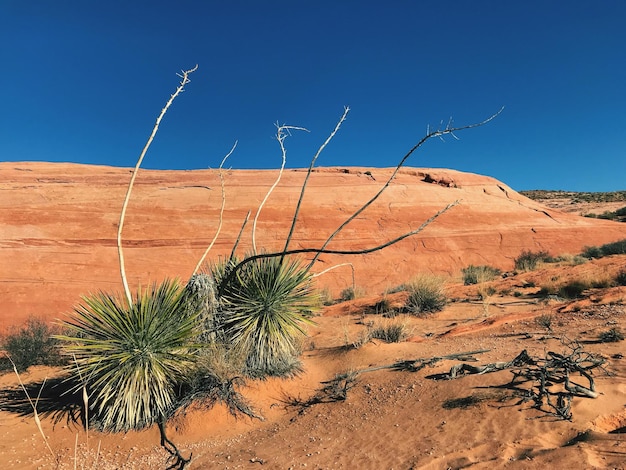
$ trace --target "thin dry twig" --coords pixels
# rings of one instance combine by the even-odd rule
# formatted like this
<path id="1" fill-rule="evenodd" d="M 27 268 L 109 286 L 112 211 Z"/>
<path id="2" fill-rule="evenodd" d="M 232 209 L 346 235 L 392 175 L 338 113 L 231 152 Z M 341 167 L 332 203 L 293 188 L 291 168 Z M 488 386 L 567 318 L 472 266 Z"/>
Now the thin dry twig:
<path id="1" fill-rule="evenodd" d="M 317 159 L 321 153 L 334 137 L 339 130 L 341 126 L 346 119 L 350 109 L 347 105 L 344 108 L 344 113 L 324 143 L 321 145 L 311 161 L 304 181 L 301 190 L 298 202 L 292 220 L 292 224 L 288 233 L 283 251 L 287 251 L 294 232 L 301 206 L 309 179 Z"/>
<path id="2" fill-rule="evenodd" d="M 225 207 L 226 200 L 224 179 L 223 172 L 223 167 L 227 159 L 231 156 L 239 142 L 235 141 L 234 145 L 228 153 L 223 159 L 220 164 L 218 172 L 220 180 L 221 190 L 221 198 L 222 198 L 220 211 L 219 216 L 219 221 L 217 230 L 214 237 L 202 256 L 198 262 L 192 274 L 192 275 L 196 274 L 204 262 L 208 254 L 214 245 L 221 231 L 222 226 L 223 222 L 223 215 Z"/>
<path id="3" fill-rule="evenodd" d="M 14 362 L 11 357 L 7 353 L 7 357 L 11 363 L 14 371 L 17 377 L 19 383 L 27 398 L 27 399 L 33 410 L 34 420 L 41 435 L 47 448 L 51 454 L 54 459 L 58 462 L 58 458 L 53 451 L 45 434 L 42 427 L 41 421 L 38 414 L 37 407 L 38 402 L 42 391 L 48 377 L 45 377 L 35 402 L 31 398 L 26 388 L 21 379 L 21 377 Z"/>
<path id="4" fill-rule="evenodd" d="M 434 137 L 442 137 L 445 135 L 454 135 L 454 132 L 483 126 L 497 117 L 505 108 L 501 108 L 499 111 L 481 122 L 458 127 L 452 127 L 452 120 L 449 121 L 445 128 L 442 129 L 441 127 L 434 131 L 430 131 L 416 144 L 410 149 L 400 161 L 387 181 L 375 195 L 348 218 L 331 234 L 321 248 L 323 251 L 339 232 L 353 220 L 357 217 L 379 198 L 395 178 L 400 169 L 403 167 L 407 159 L 420 147 L 427 141 Z M 309 269 L 314 265 L 322 251 L 320 251 L 314 256 L 309 265 Z"/>
<path id="5" fill-rule="evenodd" d="M 189 75 L 197 70 L 198 65 L 190 69 L 182 72 L 182 74 L 177 74 L 181 79 L 180 83 L 176 90 L 171 96 L 157 118 L 154 127 L 140 155 L 133 171 L 124 202 L 121 210 L 117 236 L 117 242 L 121 276 L 126 296 L 129 304 L 133 302 L 127 279 L 125 269 L 124 258 L 122 246 L 122 233 L 126 211 L 134 183 L 140 166 L 158 130 L 161 121 L 169 108 L 177 96 L 184 91 L 184 87 L 190 82 Z"/>
<path id="6" fill-rule="evenodd" d="M 269 197 L 280 181 L 286 164 L 286 149 L 284 145 L 284 141 L 290 134 L 290 130 L 296 130 L 309 132 L 306 128 L 300 127 L 276 124 L 277 130 L 276 138 L 280 145 L 282 162 L 277 178 L 266 194 L 259 206 L 253 220 L 252 231 L 252 238 L 253 254 L 257 254 L 256 237 L 256 228 L 258 219 L 261 211 Z"/>

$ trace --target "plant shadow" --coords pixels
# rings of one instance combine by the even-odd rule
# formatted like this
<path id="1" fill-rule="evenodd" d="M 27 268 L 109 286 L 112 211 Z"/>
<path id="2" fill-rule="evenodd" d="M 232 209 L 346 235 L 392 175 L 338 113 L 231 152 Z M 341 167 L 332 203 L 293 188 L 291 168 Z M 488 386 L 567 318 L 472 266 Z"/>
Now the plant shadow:
<path id="1" fill-rule="evenodd" d="M 77 388 L 75 382 L 65 376 L 46 380 L 24 384 L 25 390 L 19 387 L 0 389 L 0 411 L 5 411 L 23 417 L 34 417 L 33 404 L 36 408 L 39 417 L 51 418 L 54 425 L 63 422 L 69 426 L 78 424 L 85 427 L 85 417 L 81 394 Z"/>

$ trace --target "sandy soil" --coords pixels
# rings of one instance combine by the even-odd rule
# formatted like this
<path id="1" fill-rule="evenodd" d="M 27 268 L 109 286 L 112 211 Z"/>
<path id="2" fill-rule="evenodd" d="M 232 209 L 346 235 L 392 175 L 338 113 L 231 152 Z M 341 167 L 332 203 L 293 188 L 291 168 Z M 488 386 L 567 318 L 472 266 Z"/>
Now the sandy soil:
<path id="1" fill-rule="evenodd" d="M 422 318 L 400 315 L 392 321 L 404 321 L 412 333 L 407 341 L 391 345 L 375 339 L 357 348 L 351 346 L 372 322 L 386 321 L 379 315 L 368 313 L 381 296 L 372 296 L 327 307 L 310 333 L 303 356 L 305 373 L 294 379 L 251 382 L 241 391 L 264 417 L 264 421 L 231 417 L 220 405 L 208 410 L 194 410 L 170 425 L 169 432 L 185 456 L 193 452 L 192 468 L 353 469 L 570 468 L 626 468 L 626 363 L 623 343 L 597 343 L 598 334 L 614 326 L 626 332 L 626 286 L 589 290 L 583 299 L 573 301 L 537 299 L 532 293 L 552 279 L 613 273 L 626 265 L 626 256 L 606 258 L 577 266 L 547 267 L 490 283 L 497 292 L 483 302 L 477 295 L 477 287 L 450 282 L 448 293 L 454 300 L 442 312 Z M 536 409 L 504 387 L 513 377 L 509 370 L 448 380 L 434 380 L 428 376 L 449 371 L 460 360 L 445 360 L 415 372 L 384 369 L 359 374 L 345 400 L 297 406 L 317 394 L 323 383 L 339 373 L 361 370 L 403 361 L 480 350 L 477 365 L 511 360 L 525 348 L 532 356 L 545 357 L 546 351 L 569 352 L 566 341 L 578 340 L 581 347 L 608 360 L 603 369 L 594 369 L 598 398 L 575 397 L 573 401 L 571 422 Z M 32 415 L 1 411 L 0 416 L 0 454 L 7 468 L 74 468 L 75 452 L 79 468 L 113 468 L 136 469 L 164 468 L 167 454 L 159 448 L 157 430 L 119 435 L 86 434 L 79 425 L 63 416 L 56 424 L 50 415 L 42 421 L 58 464 L 52 458 L 36 428 Z M 55 377 L 57 370 L 38 367 L 23 375 L 24 382 L 40 383 L 44 377 Z M 0 376 L 0 386 L 5 390 L 17 387 L 14 374 Z M 551 332 L 535 320 L 547 314 L 552 318 Z M 392 304 L 402 303 L 403 292 L 388 296 Z"/>

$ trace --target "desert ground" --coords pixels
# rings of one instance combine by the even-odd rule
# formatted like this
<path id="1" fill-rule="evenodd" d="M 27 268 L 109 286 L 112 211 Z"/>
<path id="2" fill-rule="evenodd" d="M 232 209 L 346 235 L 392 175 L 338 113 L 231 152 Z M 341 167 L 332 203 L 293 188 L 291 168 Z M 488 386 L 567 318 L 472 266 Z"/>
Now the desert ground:
<path id="1" fill-rule="evenodd" d="M 626 468 L 626 364 L 623 342 L 600 342 L 600 334 L 614 328 L 626 332 L 626 287 L 608 282 L 626 267 L 626 255 L 614 255 L 579 263 L 568 261 L 586 247 L 626 239 L 625 223 L 588 218 L 528 199 L 494 178 L 451 170 L 406 168 L 401 171 L 380 199 L 349 225 L 331 246 L 351 250 L 375 246 L 416 228 L 448 203 L 459 202 L 418 234 L 378 252 L 358 256 L 322 255 L 315 271 L 350 262 L 359 297 L 323 307 L 303 344 L 303 373 L 293 379 L 250 380 L 238 389 L 263 419 L 231 416 L 223 405 L 193 409 L 168 424 L 169 435 L 184 456 L 194 455 L 188 468 L 439 469 Z M 131 170 L 83 165 L 0 162 L 0 267 L 0 293 L 3 299 L 0 328 L 4 333 L 33 315 L 52 321 L 68 314 L 82 295 L 99 290 L 121 290 L 116 244 L 117 223 Z M 141 469 L 166 468 L 168 455 L 159 445 L 158 429 L 110 435 L 86 430 L 61 407 L 47 401 L 62 376 L 61 369 L 35 366 L 20 376 L 35 396 L 46 378 L 39 407 L 47 448 L 12 371 L 0 375 L 0 460 L 9 469 Z M 187 279 L 217 230 L 221 197 L 218 171 L 140 171 L 129 209 L 123 237 L 130 283 L 135 287 L 167 276 Z M 380 189 L 393 170 L 369 168 L 324 168 L 312 173 L 292 247 L 318 247 L 337 226 Z M 516 367 L 510 364 L 524 350 L 541 365 L 547 357 L 590 358 L 597 366 L 592 369 L 595 399 L 578 392 L 567 408 L 558 404 L 556 394 L 539 408 L 532 398 L 539 385 L 531 380 L 511 384 Z M 226 202 L 223 227 L 209 260 L 228 255 L 248 210 L 255 211 L 278 172 L 233 170 L 224 172 Z M 289 169 L 259 215 L 256 243 L 269 251 L 282 248 L 305 172 Z M 441 312 L 419 316 L 398 313 L 408 294 L 394 288 L 423 273 L 443 277 L 449 302 Z M 527 272 L 514 272 L 514 261 L 524 249 L 571 256 Z M 318 277 L 318 285 L 336 299 L 352 282 L 351 266 L 343 266 Z M 494 266 L 506 274 L 476 285 L 464 285 L 460 271 L 471 264 Z M 366 336 L 375 325 L 401 323 L 407 334 L 403 342 L 389 343 Z M 576 279 L 595 285 L 572 299 L 540 292 Z M 462 363 L 479 367 L 509 362 L 509 366 L 451 377 L 451 369 Z M 252 236 L 248 225 L 238 251 L 250 250 Z M 564 384 L 557 381 L 546 386 L 555 393 L 564 390 Z M 575 373 L 571 382 L 586 387 L 586 377 Z"/>

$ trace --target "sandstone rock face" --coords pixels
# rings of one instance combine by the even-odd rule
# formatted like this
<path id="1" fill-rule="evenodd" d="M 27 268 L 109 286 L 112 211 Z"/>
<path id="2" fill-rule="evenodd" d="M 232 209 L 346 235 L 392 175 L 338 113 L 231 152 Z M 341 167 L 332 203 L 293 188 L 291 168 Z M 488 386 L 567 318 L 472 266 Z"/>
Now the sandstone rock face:
<path id="1" fill-rule="evenodd" d="M 338 263 L 353 263 L 357 284 L 372 294 L 405 282 L 420 271 L 456 275 L 468 264 L 489 264 L 504 270 L 512 269 L 514 259 L 524 250 L 545 250 L 553 254 L 577 253 L 586 245 L 598 245 L 626 238 L 626 224 L 581 217 L 547 208 L 524 197 L 494 178 L 450 170 L 426 170 L 407 168 L 402 170 L 381 197 L 343 230 L 331 243 L 328 249 L 355 250 L 379 245 L 419 226 L 440 209 L 457 200 L 461 202 L 430 225 L 423 232 L 378 252 L 360 256 L 321 255 L 313 270 L 318 273 Z M 0 293 L 3 308 L 0 312 L 0 332 L 32 315 L 58 319 L 71 310 L 84 294 L 100 290 L 122 291 L 116 241 L 120 213 L 132 169 L 72 164 L 0 162 Z M 123 239 L 126 268 L 131 290 L 171 276 L 186 281 L 218 228 L 221 199 L 220 179 L 216 170 L 178 171 L 139 170 L 124 226 Z M 317 248 L 350 215 L 377 192 L 392 173 L 392 169 L 362 168 L 321 168 L 312 173 L 290 248 Z M 238 248 L 239 255 L 251 249 L 251 224 L 259 204 L 278 175 L 277 170 L 225 170 L 226 202 L 222 231 L 207 260 L 212 261 L 229 254 L 248 210 L 253 211 Z M 259 216 L 256 237 L 258 249 L 282 250 L 306 171 L 288 169 Z M 320 287 L 328 287 L 335 294 L 351 284 L 351 268 L 344 265 L 317 278 Z"/>

